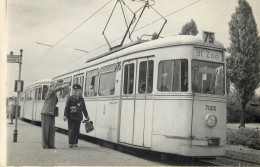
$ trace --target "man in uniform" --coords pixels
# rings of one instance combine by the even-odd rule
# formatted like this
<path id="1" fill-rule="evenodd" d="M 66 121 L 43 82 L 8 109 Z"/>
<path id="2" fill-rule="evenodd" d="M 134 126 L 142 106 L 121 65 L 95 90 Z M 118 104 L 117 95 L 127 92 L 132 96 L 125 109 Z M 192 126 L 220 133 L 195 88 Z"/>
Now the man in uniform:
<path id="1" fill-rule="evenodd" d="M 69 142 L 69 146 L 70 148 L 75 147 L 77 147 L 78 142 L 78 138 L 80 130 L 80 125 L 83 118 L 82 112 L 83 113 L 86 119 L 89 120 L 88 113 L 85 105 L 84 98 L 80 95 L 81 87 L 80 85 L 76 84 L 74 84 L 73 87 L 74 92 L 73 95 L 68 98 L 66 104 L 64 112 L 64 121 L 68 120 L 68 130 Z"/>

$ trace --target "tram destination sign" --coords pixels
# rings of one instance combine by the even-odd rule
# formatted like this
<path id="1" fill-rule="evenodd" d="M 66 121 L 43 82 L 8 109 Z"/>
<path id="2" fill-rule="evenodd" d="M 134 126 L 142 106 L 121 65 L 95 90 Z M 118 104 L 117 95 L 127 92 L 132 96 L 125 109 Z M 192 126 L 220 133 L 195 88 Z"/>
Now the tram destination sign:
<path id="1" fill-rule="evenodd" d="M 193 55 L 194 58 L 208 61 L 223 62 L 223 52 L 215 50 L 206 49 L 202 48 L 194 48 Z"/>
<path id="2" fill-rule="evenodd" d="M 7 63 L 19 63 L 19 56 L 21 55 L 7 55 Z"/>

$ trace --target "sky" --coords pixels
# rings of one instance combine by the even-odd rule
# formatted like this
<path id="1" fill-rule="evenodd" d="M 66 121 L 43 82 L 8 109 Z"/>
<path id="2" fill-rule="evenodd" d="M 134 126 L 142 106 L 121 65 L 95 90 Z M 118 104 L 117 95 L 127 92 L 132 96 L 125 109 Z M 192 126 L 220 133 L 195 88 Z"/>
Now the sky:
<path id="1" fill-rule="evenodd" d="M 109 50 L 108 46 L 102 33 L 103 32 L 109 17 L 117 0 L 17 0 L 7 0 L 6 27 L 7 44 L 6 51 L 8 55 L 12 50 L 15 55 L 20 55 L 20 49 L 23 49 L 23 54 L 21 78 L 27 85 L 40 79 L 52 78 L 55 74 L 85 65 L 87 60 L 92 57 L 103 53 Z M 132 40 L 139 38 L 144 34 L 152 34 L 159 31 L 163 23 L 162 19 L 148 26 L 145 26 L 161 18 L 161 16 L 166 16 L 167 22 L 161 34 L 162 37 L 174 36 L 179 34 L 183 25 L 192 19 L 196 22 L 199 33 L 198 36 L 202 36 L 202 30 L 215 32 L 215 39 L 223 43 L 225 47 L 229 47 L 229 33 L 228 24 L 238 4 L 238 0 L 156 0 L 151 2 L 153 6 L 145 11 L 136 28 L 141 29 L 133 33 Z M 104 33 L 109 41 L 113 41 L 123 36 L 126 29 L 126 24 L 120 6 L 117 5 Z M 14 63 L 6 63 L 7 71 L 7 79 L 6 83 L 8 96 L 17 96 L 14 92 L 14 81 L 18 79 L 18 64 Z M 131 0 L 124 0 L 126 4 L 129 8 L 125 7 L 127 22 L 130 22 L 132 15 L 129 9 L 135 11 L 145 4 Z M 260 0 L 247 0 L 251 6 L 259 32 L 260 20 Z M 112 46 L 118 45 L 120 40 L 111 43 Z M 260 94 L 260 89 L 255 93 Z M 130 41 L 126 39 L 126 44 Z"/>

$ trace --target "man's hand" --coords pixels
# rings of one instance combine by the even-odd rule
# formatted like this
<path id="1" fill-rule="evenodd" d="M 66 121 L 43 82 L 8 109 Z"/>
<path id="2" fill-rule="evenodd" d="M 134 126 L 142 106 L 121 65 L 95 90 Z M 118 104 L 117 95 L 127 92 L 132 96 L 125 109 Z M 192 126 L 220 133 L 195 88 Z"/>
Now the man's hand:
<path id="1" fill-rule="evenodd" d="M 88 121 L 91 119 L 87 116 L 86 119 Z"/>
<path id="2" fill-rule="evenodd" d="M 67 116 L 64 116 L 63 120 L 66 121 L 68 119 Z"/>

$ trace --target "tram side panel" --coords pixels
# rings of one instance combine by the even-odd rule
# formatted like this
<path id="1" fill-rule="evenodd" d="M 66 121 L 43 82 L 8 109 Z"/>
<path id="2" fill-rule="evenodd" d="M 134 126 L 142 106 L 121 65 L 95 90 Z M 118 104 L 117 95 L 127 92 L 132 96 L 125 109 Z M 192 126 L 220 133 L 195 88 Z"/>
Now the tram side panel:
<path id="1" fill-rule="evenodd" d="M 24 116 L 25 119 L 32 120 L 34 105 L 33 95 L 32 97 L 33 93 L 32 92 L 34 91 L 30 91 L 28 92 L 28 96 L 27 98 L 25 110 L 26 110 Z"/>
<path id="2" fill-rule="evenodd" d="M 64 122 L 63 118 L 64 116 L 64 111 L 66 103 L 66 100 L 60 99 L 59 100 L 57 104 L 58 110 L 59 110 L 58 115 L 57 117 L 56 115 L 55 122 L 55 126 L 62 129 L 67 129 L 68 127 L 67 122 Z"/>
<path id="3" fill-rule="evenodd" d="M 186 99 L 187 100 L 177 99 L 180 97 L 168 96 L 158 96 L 154 102 L 153 130 L 152 137 L 152 149 L 158 151 L 172 153 L 176 154 L 180 154 L 180 145 L 188 145 L 189 143 L 191 115 L 191 101 Z"/>

